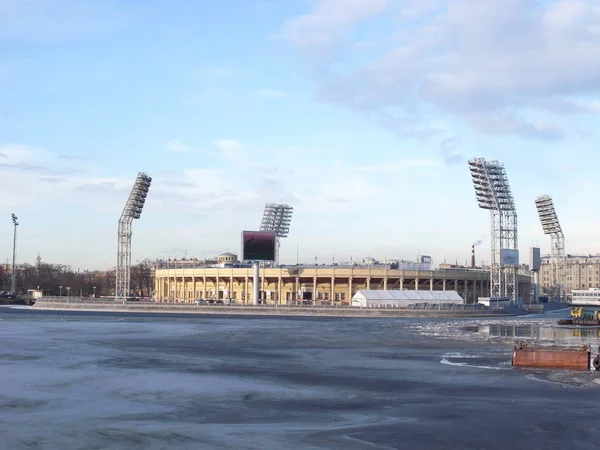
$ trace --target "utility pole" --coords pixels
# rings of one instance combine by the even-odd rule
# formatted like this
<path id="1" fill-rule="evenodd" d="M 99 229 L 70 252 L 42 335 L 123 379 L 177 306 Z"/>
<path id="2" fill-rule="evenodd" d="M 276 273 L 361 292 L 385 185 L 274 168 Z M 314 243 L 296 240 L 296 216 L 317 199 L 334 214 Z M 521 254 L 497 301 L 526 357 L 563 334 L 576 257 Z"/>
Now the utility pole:
<path id="1" fill-rule="evenodd" d="M 19 225 L 17 216 L 15 214 L 11 214 L 12 219 L 14 227 L 13 244 L 13 255 L 12 266 L 11 293 L 16 295 L 16 248 L 17 226 Z"/>

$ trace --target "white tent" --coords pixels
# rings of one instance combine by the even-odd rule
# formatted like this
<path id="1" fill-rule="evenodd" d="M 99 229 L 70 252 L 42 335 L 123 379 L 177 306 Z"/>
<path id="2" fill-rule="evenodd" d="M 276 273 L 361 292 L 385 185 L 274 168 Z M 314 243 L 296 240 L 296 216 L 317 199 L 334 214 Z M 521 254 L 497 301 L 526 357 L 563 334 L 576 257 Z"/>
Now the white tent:
<path id="1" fill-rule="evenodd" d="M 465 304 L 463 298 L 455 291 L 440 291 L 418 290 L 360 290 L 352 297 L 352 306 L 363 307 L 407 307 L 412 304 L 420 303 L 437 304 Z"/>

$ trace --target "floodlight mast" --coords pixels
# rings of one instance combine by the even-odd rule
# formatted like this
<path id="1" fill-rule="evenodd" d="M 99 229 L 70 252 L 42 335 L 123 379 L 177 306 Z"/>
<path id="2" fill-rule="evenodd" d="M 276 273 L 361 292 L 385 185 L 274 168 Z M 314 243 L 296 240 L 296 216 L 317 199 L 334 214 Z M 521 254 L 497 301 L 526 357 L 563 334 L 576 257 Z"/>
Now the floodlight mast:
<path id="1" fill-rule="evenodd" d="M 133 220 L 140 218 L 152 180 L 152 178 L 145 173 L 139 172 L 121 215 L 118 224 L 118 241 L 117 258 L 115 299 L 126 299 L 130 294 L 131 268 L 131 247 L 132 225 Z"/>
<path id="2" fill-rule="evenodd" d="M 18 217 L 13 213 L 11 216 L 13 224 L 14 229 L 13 236 L 13 254 L 12 261 L 11 284 L 11 294 L 16 294 L 17 289 L 16 284 L 16 250 L 17 232 L 17 228 L 19 224 L 18 221 Z"/>
<path id="3" fill-rule="evenodd" d="M 565 275 L 565 242 L 564 234 L 556 213 L 552 198 L 548 195 L 542 195 L 535 200 L 536 209 L 537 209 L 544 234 L 551 236 L 551 262 L 550 273 L 551 294 L 553 299 L 561 301 L 565 299 L 566 290 Z"/>
<path id="4" fill-rule="evenodd" d="M 515 302 L 519 297 L 517 275 L 518 265 L 506 265 L 501 262 L 501 250 L 507 249 L 512 250 L 518 250 L 517 215 L 514 200 L 505 170 L 504 165 L 497 161 L 488 161 L 483 158 L 474 158 L 468 162 L 479 208 L 489 210 L 491 221 L 490 225 L 491 239 L 490 296 L 498 298 L 509 297 Z"/>
<path id="5" fill-rule="evenodd" d="M 265 232 L 271 232 L 275 233 L 276 239 L 276 263 L 279 264 L 279 259 L 280 239 L 288 237 L 293 211 L 293 207 L 286 204 L 266 203 L 261 224 L 260 231 Z"/>

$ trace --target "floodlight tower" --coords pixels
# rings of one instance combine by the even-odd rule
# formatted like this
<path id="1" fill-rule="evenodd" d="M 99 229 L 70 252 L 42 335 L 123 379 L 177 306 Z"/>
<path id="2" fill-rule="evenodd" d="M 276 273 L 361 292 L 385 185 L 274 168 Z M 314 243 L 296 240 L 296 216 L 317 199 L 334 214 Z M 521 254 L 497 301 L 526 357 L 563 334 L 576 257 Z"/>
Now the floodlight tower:
<path id="1" fill-rule="evenodd" d="M 468 161 L 479 207 L 490 211 L 491 223 L 491 232 L 490 297 L 502 298 L 509 297 L 515 302 L 518 298 L 518 283 L 517 279 L 518 257 L 517 212 L 505 169 L 503 164 L 497 161 L 488 161 L 483 158 L 475 158 Z M 517 256 L 516 260 L 508 257 L 511 253 Z"/>
<path id="2" fill-rule="evenodd" d="M 16 245 L 17 235 L 18 217 L 13 213 L 11 216 L 13 224 L 14 229 L 13 236 L 13 254 L 12 263 L 11 284 L 11 294 L 16 294 Z"/>
<path id="3" fill-rule="evenodd" d="M 564 298 L 565 290 L 565 246 L 564 235 L 551 197 L 547 195 L 542 195 L 535 200 L 536 206 L 544 234 L 551 236 L 551 277 L 552 295 L 554 299 L 560 300 Z"/>
<path id="4" fill-rule="evenodd" d="M 275 233 L 276 239 L 276 263 L 279 264 L 279 259 L 280 239 L 288 237 L 293 211 L 293 206 L 285 204 L 266 203 L 261 224 L 260 231 L 265 232 L 271 232 Z"/>
<path id="5" fill-rule="evenodd" d="M 152 178 L 145 173 L 139 172 L 121 215 L 118 224 L 118 241 L 117 258 L 115 299 L 124 299 L 128 297 L 130 293 L 131 267 L 131 247 L 132 225 L 133 220 L 141 217 L 142 210 L 151 184 Z"/>

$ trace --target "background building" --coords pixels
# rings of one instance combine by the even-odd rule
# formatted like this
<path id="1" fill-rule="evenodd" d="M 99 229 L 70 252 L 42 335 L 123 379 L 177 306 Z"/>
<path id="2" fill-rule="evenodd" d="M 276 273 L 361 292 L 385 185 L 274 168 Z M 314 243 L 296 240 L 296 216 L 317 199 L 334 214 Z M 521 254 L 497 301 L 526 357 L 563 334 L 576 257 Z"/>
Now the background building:
<path id="1" fill-rule="evenodd" d="M 569 296 L 572 290 L 600 287 L 600 255 L 567 255 L 565 259 L 565 273 L 566 292 Z M 540 295 L 548 295 L 552 289 L 552 269 L 550 256 L 544 256 L 541 261 L 540 276 Z"/>

